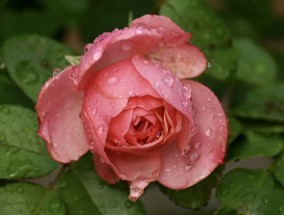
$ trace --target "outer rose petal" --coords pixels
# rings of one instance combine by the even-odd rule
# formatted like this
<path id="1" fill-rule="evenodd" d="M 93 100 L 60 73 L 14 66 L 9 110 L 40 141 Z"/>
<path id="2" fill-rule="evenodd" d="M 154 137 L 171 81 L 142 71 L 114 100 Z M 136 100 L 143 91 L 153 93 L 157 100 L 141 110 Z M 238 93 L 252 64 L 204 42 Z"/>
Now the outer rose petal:
<path id="1" fill-rule="evenodd" d="M 150 29 L 154 29 L 163 36 L 162 37 L 161 42 L 165 44 L 169 43 L 178 45 L 184 43 L 188 41 L 190 37 L 190 34 L 186 32 L 170 20 L 168 17 L 155 15 L 145 15 L 141 17 L 136 19 L 131 22 L 130 27 L 135 27 L 139 26 Z"/>
<path id="2" fill-rule="evenodd" d="M 166 148 L 161 151 L 162 159 L 162 167 L 158 181 L 165 186 L 174 189 L 184 189 L 196 183 L 206 177 L 215 169 L 218 164 L 222 163 L 225 153 L 227 138 L 227 123 L 225 115 L 220 103 L 216 97 L 208 88 L 197 82 L 188 80 L 182 82 L 192 90 L 192 104 L 195 111 L 193 114 L 196 131 L 190 142 L 187 149 L 181 152 L 176 144 L 169 144 Z"/>
<path id="3" fill-rule="evenodd" d="M 148 52 L 152 51 L 158 42 L 161 36 L 156 32 L 141 28 L 137 29 L 126 28 L 122 30 L 116 30 L 110 33 L 105 36 L 101 36 L 96 39 L 93 45 L 88 45 L 89 49 L 82 57 L 80 61 L 78 73 L 73 75 L 75 84 L 80 89 L 84 89 L 89 80 L 91 80 L 95 73 L 105 67 L 121 60 L 129 58 L 134 55 L 139 54 L 143 55 Z"/>
<path id="4" fill-rule="evenodd" d="M 161 48 L 156 50 L 151 53 L 150 57 L 155 61 L 162 64 L 166 68 L 170 70 L 174 73 L 176 77 L 180 79 L 191 78 L 195 77 L 201 74 L 205 70 L 206 66 L 206 60 L 202 52 L 201 52 L 194 46 L 189 44 L 185 44 L 180 47 L 171 47 Z"/>
<path id="5" fill-rule="evenodd" d="M 81 110 L 82 100 L 82 93 L 74 90 L 70 79 L 68 75 L 78 69 L 76 67 L 72 66 L 67 68 L 58 75 L 48 80 L 41 90 L 39 94 L 38 100 L 36 105 L 36 109 L 38 116 L 40 126 L 37 133 L 45 140 L 49 152 L 53 158 L 59 162 L 66 163 L 77 159 L 89 149 L 85 136 L 81 120 L 79 116 Z"/>

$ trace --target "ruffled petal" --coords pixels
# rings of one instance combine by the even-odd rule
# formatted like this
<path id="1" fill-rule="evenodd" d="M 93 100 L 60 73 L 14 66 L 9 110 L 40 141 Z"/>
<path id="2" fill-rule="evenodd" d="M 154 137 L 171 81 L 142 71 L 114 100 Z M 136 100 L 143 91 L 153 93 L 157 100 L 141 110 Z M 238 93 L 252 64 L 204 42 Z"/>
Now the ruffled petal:
<path id="1" fill-rule="evenodd" d="M 188 146 L 184 151 L 181 151 L 175 142 L 171 143 L 161 151 L 162 161 L 162 166 L 158 181 L 165 186 L 174 189 L 184 189 L 196 183 L 206 177 L 215 169 L 218 164 L 222 163 L 224 158 L 227 140 L 227 121 L 223 109 L 216 96 L 212 93 L 210 89 L 195 81 L 186 80 L 182 82 L 192 91 L 192 104 L 195 110 L 193 114 L 196 131 L 192 137 Z"/>
<path id="2" fill-rule="evenodd" d="M 38 99 L 36 106 L 36 110 L 38 115 L 39 123 L 38 135 L 42 137 L 45 141 L 49 152 L 53 158 L 59 162 L 66 163 L 76 160 L 82 155 L 87 152 L 89 148 L 84 133 L 82 122 L 79 116 L 81 111 L 82 101 L 82 92 L 76 91 L 73 88 L 72 83 L 69 77 L 69 74 L 77 70 L 77 67 L 72 66 L 67 68 L 58 75 L 48 80 L 41 90 Z"/>
<path id="3" fill-rule="evenodd" d="M 116 30 L 108 34 L 104 34 L 96 39 L 94 43 L 87 45 L 88 49 L 82 57 L 80 61 L 78 73 L 74 73 L 73 78 L 75 85 L 78 89 L 84 89 L 85 87 L 95 74 L 98 71 L 105 67 L 121 60 L 129 58 L 134 55 L 139 54 L 143 55 L 152 51 L 161 37 L 157 32 L 142 28 L 126 28 L 122 30 Z"/>
<path id="4" fill-rule="evenodd" d="M 198 50 L 195 46 L 188 44 L 184 44 L 179 47 L 165 47 L 155 50 L 150 54 L 150 58 L 154 60 L 155 62 L 160 63 L 166 68 L 172 71 L 176 77 L 180 79 L 191 78 L 198 76 L 203 73 L 207 65 L 206 60 L 202 52 Z"/>
<path id="5" fill-rule="evenodd" d="M 130 25 L 130 27 L 140 27 L 148 29 L 154 30 L 160 34 L 162 35 L 162 37 L 160 41 L 159 41 L 161 45 L 168 44 L 168 43 L 177 45 L 182 44 L 188 41 L 191 35 L 183 30 L 169 19 L 168 17 L 155 15 L 146 15 L 132 21 Z"/>

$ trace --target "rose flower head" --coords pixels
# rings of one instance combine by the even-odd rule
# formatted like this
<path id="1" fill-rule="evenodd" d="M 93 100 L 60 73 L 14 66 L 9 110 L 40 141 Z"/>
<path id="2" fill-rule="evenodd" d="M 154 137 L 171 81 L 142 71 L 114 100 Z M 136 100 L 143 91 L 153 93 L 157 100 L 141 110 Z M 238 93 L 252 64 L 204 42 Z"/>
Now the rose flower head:
<path id="1" fill-rule="evenodd" d="M 185 32 L 175 24 L 168 17 L 153 15 L 146 15 L 133 21 L 129 27 L 109 33 L 105 33 L 96 38 L 92 44 L 86 45 L 86 49 L 78 64 L 69 66 L 56 76 L 49 79 L 40 91 L 36 107 L 39 123 L 38 135 L 42 137 L 46 143 L 48 151 L 54 160 L 63 163 L 74 161 L 90 150 L 93 155 L 95 169 L 99 176 L 107 182 L 113 184 L 121 180 L 128 182 L 130 187 L 129 199 L 135 201 L 142 195 L 145 187 L 152 181 L 156 181 L 169 188 L 178 190 L 190 187 L 210 174 L 223 160 L 225 152 L 227 139 L 227 124 L 224 112 L 217 98 L 207 87 L 193 80 L 182 80 L 200 75 L 206 67 L 206 61 L 204 55 L 194 46 L 188 43 L 191 34 Z"/>

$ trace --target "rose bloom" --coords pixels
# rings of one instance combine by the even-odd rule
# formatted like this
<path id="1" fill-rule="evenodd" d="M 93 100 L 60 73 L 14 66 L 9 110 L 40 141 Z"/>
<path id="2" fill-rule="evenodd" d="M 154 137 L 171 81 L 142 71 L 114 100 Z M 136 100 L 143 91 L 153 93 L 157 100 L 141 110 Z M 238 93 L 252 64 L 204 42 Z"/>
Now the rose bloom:
<path id="1" fill-rule="evenodd" d="M 48 80 L 40 91 L 36 107 L 40 126 L 37 133 L 45 140 L 48 151 L 54 160 L 63 163 L 73 162 L 89 150 L 93 153 L 95 170 L 102 179 L 111 184 L 124 180 L 128 182 L 130 187 L 129 199 L 135 201 L 141 196 L 146 186 L 152 181 L 156 181 L 169 188 L 177 190 L 188 188 L 207 176 L 223 161 L 227 139 L 227 124 L 224 112 L 216 96 L 206 87 L 195 81 L 182 79 L 195 77 L 201 74 L 207 65 L 204 55 L 193 45 L 188 44 L 190 34 L 183 31 L 168 18 L 163 16 L 146 15 L 133 21 L 129 27 L 100 35 L 92 44 L 88 44 L 84 54 L 77 65 L 70 65 L 59 74 Z"/>

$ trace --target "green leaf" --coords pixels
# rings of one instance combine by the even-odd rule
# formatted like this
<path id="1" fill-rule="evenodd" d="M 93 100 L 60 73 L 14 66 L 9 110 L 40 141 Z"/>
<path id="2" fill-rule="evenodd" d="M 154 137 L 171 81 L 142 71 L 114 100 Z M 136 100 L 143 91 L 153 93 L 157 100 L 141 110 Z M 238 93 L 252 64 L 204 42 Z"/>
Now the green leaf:
<path id="1" fill-rule="evenodd" d="M 222 80 L 229 78 L 230 73 L 234 71 L 237 61 L 237 54 L 235 49 L 233 48 L 232 39 L 229 32 L 223 23 L 206 3 L 204 0 L 168 0 L 161 6 L 160 14 L 167 16 L 186 31 L 192 33 L 191 43 L 196 45 L 204 52 L 209 63 L 206 74 Z"/>
<path id="2" fill-rule="evenodd" d="M 277 180 L 284 186 L 284 153 L 282 153 L 277 159 L 275 162 L 275 165 L 273 169 L 274 174 Z"/>
<path id="3" fill-rule="evenodd" d="M 222 173 L 223 169 L 223 167 L 219 167 L 212 173 L 206 178 L 195 185 L 186 189 L 178 191 L 172 190 L 165 187 L 161 185 L 160 187 L 163 192 L 164 193 L 176 204 L 182 207 L 186 208 L 195 209 L 195 210 L 199 209 L 207 204 L 210 198 L 212 190 L 217 184 Z"/>
<path id="4" fill-rule="evenodd" d="M 39 90 L 43 84 L 48 78 L 52 76 L 52 71 L 56 68 L 64 68 L 68 63 L 64 57 L 67 54 L 74 54 L 70 49 L 50 39 L 43 37 L 35 35 L 21 35 L 12 37 L 4 43 L 3 48 L 3 57 L 7 67 L 9 73 L 14 82 L 22 89 L 25 94 L 35 102 L 37 98 L 37 94 Z"/>
<path id="5" fill-rule="evenodd" d="M 28 107 L 32 109 L 34 108 L 34 104 L 12 81 L 8 75 L 8 73 L 4 71 L 2 73 L 0 70 L 0 92 L 6 92 L 4 93 L 0 93 L 0 104 L 14 104 L 23 106 Z"/>
<path id="6" fill-rule="evenodd" d="M 66 170 L 56 185 L 56 188 L 66 204 L 68 211 L 68 215 L 87 214 L 114 215 L 112 214 L 127 215 L 144 215 L 145 213 L 140 202 L 133 203 L 128 200 L 129 188 L 121 184 L 117 185 L 109 185 L 107 184 L 95 174 L 93 166 L 93 157 L 89 154 L 70 166 L 70 169 Z"/>
<path id="7" fill-rule="evenodd" d="M 52 14 L 47 11 L 31 10 L 16 11 L 8 10 L 1 10 L 0 17 L 0 44 L 2 44 L 5 40 L 14 35 L 17 35 L 25 33 L 33 33 L 50 36 L 54 34 L 59 28 L 61 24 L 60 20 Z"/>
<path id="8" fill-rule="evenodd" d="M 236 78 L 245 82 L 256 85 L 266 85 L 275 81 L 277 73 L 277 69 L 276 64 L 272 57 L 269 53 L 252 41 L 252 40 L 245 38 L 234 39 L 234 44 L 237 49 L 239 54 L 238 61 L 238 67 L 236 75 Z"/>
<path id="9" fill-rule="evenodd" d="M 226 207 L 222 207 L 216 211 L 213 215 L 242 215 L 240 214 L 235 210 L 227 207 Z"/>
<path id="10" fill-rule="evenodd" d="M 19 106 L 5 105 L 0 105 L 0 179 L 10 179 L 29 178 L 33 178 L 45 175 L 51 172 L 56 167 L 56 163 L 50 159 L 46 152 L 45 145 L 37 135 L 36 137 L 37 121 L 35 112 Z"/>
<path id="11" fill-rule="evenodd" d="M 284 215 L 284 190 L 282 186 L 276 181 L 274 179 L 271 173 L 265 170 L 235 169 L 224 176 L 221 182 L 218 187 L 216 195 L 218 200 L 226 207 L 233 208 L 245 214 L 251 214 L 264 215 L 271 214 Z"/>
<path id="12" fill-rule="evenodd" d="M 265 134 L 274 133 L 284 133 L 284 125 L 283 123 L 271 122 L 259 120 L 242 120 L 242 124 L 243 130 L 247 130 L 254 131 L 260 133 L 267 133 Z"/>
<path id="13" fill-rule="evenodd" d="M 231 116 L 229 116 L 229 122 L 228 120 L 229 127 L 229 131 L 228 142 L 231 143 L 239 136 L 242 130 L 242 126 L 240 122 L 235 118 Z"/>
<path id="14" fill-rule="evenodd" d="M 250 119 L 265 120 L 275 122 L 284 122 L 284 83 L 280 82 L 276 82 L 271 85 L 264 86 L 246 92 L 248 93 L 242 97 L 242 102 L 238 104 L 234 107 L 232 111 L 235 115 L 243 118 Z"/>
<path id="15" fill-rule="evenodd" d="M 260 134 L 252 132 L 246 132 L 244 138 L 241 138 L 234 142 L 230 145 L 226 159 L 229 160 L 242 160 L 254 157 L 263 157 L 261 156 L 271 157 L 277 155 L 281 151 L 283 147 L 283 143 L 284 139 L 279 135 L 268 135 Z"/>
<path id="16" fill-rule="evenodd" d="M 29 183 L 10 183 L 0 187 L 0 214 L 3 215 L 48 215 L 67 215 L 63 201 L 60 198 L 57 194 L 50 190 L 46 189 L 42 186 Z"/>

